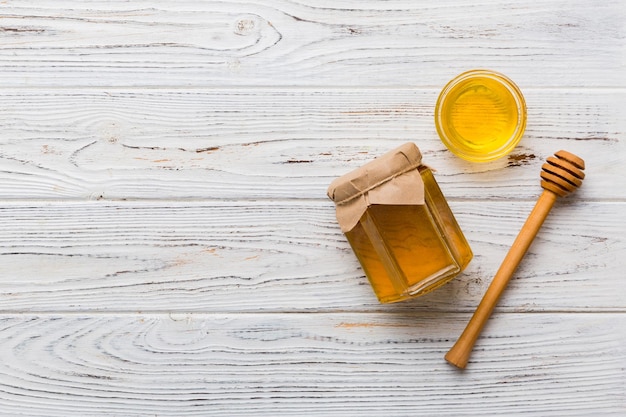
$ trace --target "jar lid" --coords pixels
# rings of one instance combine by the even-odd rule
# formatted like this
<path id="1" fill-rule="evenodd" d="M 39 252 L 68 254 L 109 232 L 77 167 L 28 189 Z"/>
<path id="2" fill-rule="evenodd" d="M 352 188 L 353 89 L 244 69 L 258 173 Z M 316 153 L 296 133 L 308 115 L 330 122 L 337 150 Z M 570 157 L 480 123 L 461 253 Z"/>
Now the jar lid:
<path id="1" fill-rule="evenodd" d="M 330 185 L 327 192 L 329 198 L 335 202 L 337 218 L 343 232 L 351 230 L 358 222 L 360 218 L 368 207 L 373 204 L 424 205 L 424 187 L 422 177 L 417 169 L 421 164 L 421 153 L 414 143 L 409 142 L 334 180 Z"/>

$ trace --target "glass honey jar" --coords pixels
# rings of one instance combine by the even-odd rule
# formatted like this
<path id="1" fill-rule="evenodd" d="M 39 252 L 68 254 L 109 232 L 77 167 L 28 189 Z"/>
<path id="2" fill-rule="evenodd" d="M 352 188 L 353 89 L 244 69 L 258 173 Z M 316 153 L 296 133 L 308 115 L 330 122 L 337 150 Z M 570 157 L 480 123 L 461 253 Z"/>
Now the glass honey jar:
<path id="1" fill-rule="evenodd" d="M 451 280 L 466 267 L 472 258 L 472 252 L 430 169 L 421 163 L 421 153 L 414 143 L 406 143 L 398 148 L 333 181 L 328 188 L 328 195 L 335 203 L 338 222 L 361 265 L 380 303 L 391 303 L 426 294 Z"/>

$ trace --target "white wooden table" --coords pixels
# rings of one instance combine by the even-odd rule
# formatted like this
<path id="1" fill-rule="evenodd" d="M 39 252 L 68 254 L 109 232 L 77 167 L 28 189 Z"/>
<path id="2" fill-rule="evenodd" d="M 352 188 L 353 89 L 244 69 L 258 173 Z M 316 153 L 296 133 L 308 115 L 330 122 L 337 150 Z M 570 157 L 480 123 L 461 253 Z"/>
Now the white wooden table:
<path id="1" fill-rule="evenodd" d="M 503 416 L 625 416 L 626 409 L 626 7 L 623 1 L 344 1 L 110 1 L 8 0 L 0 3 L 0 408 L 1 416 Z M 432 168 L 476 255 L 467 270 L 450 284 L 425 297 L 395 305 L 379 305 L 334 218 L 334 204 L 324 196 L 330 180 L 407 141 L 416 141 Z M 456 74 L 474 67 L 501 71 L 520 85 L 528 104 L 528 127 L 522 142 L 509 157 L 482 166 L 453 157 L 438 139 L 432 118 L 439 89 Z M 587 164 L 587 179 L 578 193 L 558 202 L 509 286 L 462 373 L 442 359 L 461 332 L 541 191 L 538 178 L 542 161 L 561 148 L 582 156 Z"/>

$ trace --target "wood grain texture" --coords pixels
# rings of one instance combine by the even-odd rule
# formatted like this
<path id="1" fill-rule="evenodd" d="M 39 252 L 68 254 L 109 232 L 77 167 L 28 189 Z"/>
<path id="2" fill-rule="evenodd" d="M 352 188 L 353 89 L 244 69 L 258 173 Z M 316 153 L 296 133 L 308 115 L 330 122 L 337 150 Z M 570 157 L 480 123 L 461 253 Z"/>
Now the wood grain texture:
<path id="1" fill-rule="evenodd" d="M 441 86 L 458 72 L 475 67 L 489 67 L 508 74 L 523 86 L 624 86 L 624 20 L 626 12 L 623 2 L 616 0 L 593 4 L 586 1 L 543 1 L 526 4 L 509 1 L 476 2 L 459 0 L 432 3 L 397 0 L 392 3 L 372 1 L 318 2 L 297 2 L 274 0 L 249 2 L 227 1 L 197 1 L 173 2 L 162 0 L 142 1 L 104 0 L 85 3 L 46 0 L 35 3 L 21 0 L 2 5 L 0 60 L 0 76 L 4 85 L 27 86 L 116 86 L 333 85 L 402 85 Z"/>
<path id="2" fill-rule="evenodd" d="M 0 92 L 0 119 L 3 123 L 3 133 L 0 137 L 0 199 L 268 199 L 324 199 L 327 186 L 334 179 L 408 140 L 416 142 L 424 154 L 424 162 L 436 169 L 437 178 L 448 198 L 486 200 L 520 198 L 532 200 L 538 196 L 540 165 L 556 151 L 563 148 L 580 155 L 588 162 L 588 178 L 578 198 L 625 201 L 626 185 L 621 156 L 626 152 L 626 116 L 623 104 L 626 99 L 626 89 L 530 89 L 525 92 L 529 110 L 527 130 L 522 142 L 509 157 L 488 164 L 472 164 L 454 157 L 437 138 L 432 115 L 439 90 L 432 89 L 235 89 L 121 90 L 79 89 L 29 90 L 19 89 Z"/>
<path id="3" fill-rule="evenodd" d="M 385 1 L 171 0 L 9 0 L 0 5 L 0 416 L 90 417 L 217 416 L 626 416 L 625 232 L 626 163 L 626 5 L 618 0 L 600 2 L 551 0 L 523 3 L 506 0 Z M 468 269 L 451 283 L 422 298 L 395 305 L 379 305 L 334 218 L 334 207 L 324 194 L 332 179 L 407 141 L 416 141 L 436 175 L 476 255 Z M 490 164 L 472 165 L 452 156 L 437 138 L 433 122 L 434 103 L 443 85 L 460 72 L 477 67 L 499 70 L 519 84 L 528 104 L 528 126 L 522 142 L 509 157 Z M 461 332 L 541 190 L 538 173 L 545 158 L 562 148 L 585 158 L 587 177 L 580 191 L 556 204 L 478 342 L 467 372 L 459 373 L 442 358 Z"/>
<path id="4" fill-rule="evenodd" d="M 532 202 L 456 202 L 452 207 L 476 256 L 466 271 L 450 284 L 424 297 L 408 302 L 385 306 L 379 305 L 334 218 L 334 208 L 331 201 L 227 202 L 29 203 L 3 204 L 0 212 L 0 309 L 9 312 L 32 311 L 111 311 L 254 312 L 379 311 L 383 313 L 406 310 L 471 312 L 479 301 L 532 207 Z M 626 261 L 622 255 L 626 249 L 623 230 L 614 226 L 623 221 L 624 203 L 577 203 L 557 204 L 511 282 L 499 307 L 500 311 L 626 311 L 623 294 L 626 287 L 621 272 L 626 270 Z"/>
<path id="5" fill-rule="evenodd" d="M 253 314 L 244 315 L 4 316 L 0 321 L 0 342 L 4 348 L 0 368 L 0 414 L 7 415 L 58 416 L 74 415 L 179 416 L 308 415 L 379 416 L 393 410 L 393 415 L 420 416 L 440 415 L 473 416 L 505 412 L 510 415 L 585 416 L 596 413 L 614 417 L 624 410 L 624 364 L 626 353 L 623 329 L 626 324 L 624 315 L 602 314 L 509 314 L 498 316 L 488 328 L 492 336 L 481 340 L 471 364 L 472 372 L 460 373 L 443 362 L 442 355 L 449 343 L 450 334 L 459 330 L 467 317 L 453 314 L 383 315 L 355 314 L 295 314 L 289 315 Z"/>

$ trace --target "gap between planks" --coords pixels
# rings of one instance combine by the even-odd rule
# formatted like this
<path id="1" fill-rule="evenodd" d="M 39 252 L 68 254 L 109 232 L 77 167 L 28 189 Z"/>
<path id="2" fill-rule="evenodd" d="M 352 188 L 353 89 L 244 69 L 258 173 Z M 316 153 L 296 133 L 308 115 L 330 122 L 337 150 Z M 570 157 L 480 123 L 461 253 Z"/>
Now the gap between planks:
<path id="1" fill-rule="evenodd" d="M 178 310 L 174 311 L 160 310 L 142 310 L 138 311 L 126 310 L 59 310 L 53 311 L 47 310 L 43 311 L 31 310 L 0 310 L 0 317 L 4 318 L 29 316 L 48 317 L 69 316 L 67 317 L 102 316 L 112 317 L 119 316 L 123 317 L 130 316 L 151 316 L 158 317 L 167 316 L 175 320 L 182 318 L 195 318 L 228 316 L 249 317 L 264 317 L 311 315 L 332 317 L 349 316 L 364 316 L 368 315 L 383 316 L 423 317 L 447 315 L 452 316 L 467 316 L 473 313 L 473 310 L 440 311 L 432 312 L 405 310 L 318 310 L 281 310 L 245 311 L 237 312 L 225 310 L 221 311 L 202 312 Z M 611 308 L 607 309 L 586 310 L 580 309 L 534 310 L 503 310 L 494 313 L 492 317 L 496 320 L 498 316 L 529 315 L 539 316 L 562 315 L 568 314 L 581 316 L 590 315 L 621 315 L 626 314 L 626 309 Z"/>

